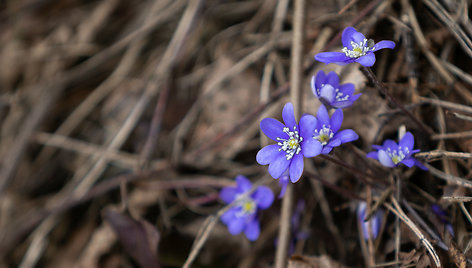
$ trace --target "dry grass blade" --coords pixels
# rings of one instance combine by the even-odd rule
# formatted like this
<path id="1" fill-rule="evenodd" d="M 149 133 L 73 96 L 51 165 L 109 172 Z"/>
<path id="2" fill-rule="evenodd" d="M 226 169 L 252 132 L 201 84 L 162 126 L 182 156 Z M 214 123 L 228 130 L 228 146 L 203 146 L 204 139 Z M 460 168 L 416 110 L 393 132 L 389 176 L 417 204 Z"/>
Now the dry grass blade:
<path id="1" fill-rule="evenodd" d="M 295 118 L 300 119 L 302 112 L 303 103 L 302 100 L 301 86 L 303 71 L 303 54 L 304 32 L 305 8 L 305 0 L 295 0 L 294 7 L 294 17 L 293 22 L 294 26 L 293 33 L 293 38 L 291 54 L 290 77 L 290 96 L 294 109 Z M 279 237 L 278 245 L 275 258 L 275 268 L 282 268 L 287 266 L 287 256 L 290 240 L 290 230 L 293 206 L 294 191 L 293 186 L 290 182 L 286 190 L 282 203 L 278 237 Z"/>
<path id="2" fill-rule="evenodd" d="M 444 158 L 451 159 L 468 159 L 472 158 L 472 153 L 458 152 L 453 152 L 441 150 L 434 150 L 432 151 L 426 152 L 422 152 L 415 154 L 415 157 L 423 158 L 428 161 L 432 161 L 439 160 Z"/>
<path id="3" fill-rule="evenodd" d="M 439 258 L 435 250 L 431 244 L 425 237 L 414 223 L 408 218 L 399 205 L 395 198 L 391 197 L 392 203 L 393 203 L 393 207 L 387 204 L 384 205 L 404 222 L 415 234 L 423 245 L 424 245 L 436 265 L 436 267 L 441 267 L 441 263 Z"/>
<path id="4" fill-rule="evenodd" d="M 422 0 L 440 19 L 446 25 L 456 38 L 459 43 L 467 54 L 472 58 L 472 42 L 469 38 L 447 11 L 440 5 L 438 1 L 434 0 Z"/>

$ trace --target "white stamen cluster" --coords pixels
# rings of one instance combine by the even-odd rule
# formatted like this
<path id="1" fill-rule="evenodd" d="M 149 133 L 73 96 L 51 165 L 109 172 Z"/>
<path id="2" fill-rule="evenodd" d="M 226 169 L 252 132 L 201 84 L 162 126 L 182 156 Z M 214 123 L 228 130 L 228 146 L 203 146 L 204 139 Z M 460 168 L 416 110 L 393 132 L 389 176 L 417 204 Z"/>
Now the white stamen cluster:
<path id="1" fill-rule="evenodd" d="M 368 40 L 364 38 L 364 40 L 358 43 L 353 42 L 352 40 L 351 43 L 352 49 L 350 50 L 346 47 L 342 48 L 342 52 L 344 52 L 347 57 L 354 58 L 358 58 L 367 54 L 367 52 L 375 50 L 374 49 L 374 44 L 373 40 Z"/>
<path id="2" fill-rule="evenodd" d="M 287 127 L 283 127 L 283 132 L 287 133 L 289 137 L 288 139 L 276 138 L 280 142 L 276 143 L 281 147 L 278 151 L 282 151 L 282 150 L 286 152 L 286 159 L 289 160 L 296 154 L 297 154 L 301 151 L 301 147 L 300 144 L 303 140 L 303 138 L 299 136 L 299 134 L 295 127 L 294 126 L 294 131 L 289 131 L 291 130 Z"/>
<path id="3" fill-rule="evenodd" d="M 350 96 L 351 95 L 345 95 L 345 94 L 341 92 L 339 88 L 334 89 L 331 84 L 321 84 L 321 85 L 320 89 L 316 89 L 318 96 L 321 96 L 321 89 L 326 86 L 330 86 L 331 88 L 335 90 L 335 97 L 336 101 L 344 101 L 349 100 Z"/>
<path id="4" fill-rule="evenodd" d="M 331 130 L 330 127 L 328 127 L 325 125 L 324 124 L 320 130 L 316 129 L 315 129 L 314 133 L 313 138 L 318 140 L 323 146 L 327 144 L 328 144 L 329 140 L 334 136 L 334 134 Z"/>
<path id="5" fill-rule="evenodd" d="M 335 91 L 336 95 L 335 97 L 336 101 L 344 101 L 348 100 L 350 96 L 348 95 L 343 95 L 345 94 L 339 91 L 341 90 L 337 89 Z"/>
<path id="6" fill-rule="evenodd" d="M 398 152 L 397 150 L 393 150 L 393 152 L 389 147 L 386 151 L 387 155 L 391 158 L 392 162 L 396 165 L 405 159 L 406 155 L 409 154 L 409 149 L 407 148 L 402 149 L 402 148 L 400 145 L 398 148 Z"/>

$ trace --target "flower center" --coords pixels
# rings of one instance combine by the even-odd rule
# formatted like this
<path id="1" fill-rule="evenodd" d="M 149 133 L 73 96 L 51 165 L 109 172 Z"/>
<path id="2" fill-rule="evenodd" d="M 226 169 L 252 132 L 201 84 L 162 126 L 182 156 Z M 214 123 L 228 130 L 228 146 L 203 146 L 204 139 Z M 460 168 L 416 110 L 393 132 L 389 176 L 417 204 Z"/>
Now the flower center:
<path id="1" fill-rule="evenodd" d="M 278 151 L 282 151 L 282 150 L 286 152 L 286 159 L 289 160 L 296 154 L 297 154 L 301 151 L 301 147 L 300 144 L 303 140 L 303 138 L 299 136 L 298 131 L 296 131 L 296 127 L 294 127 L 294 131 L 289 131 L 291 130 L 287 127 L 283 127 L 283 132 L 287 133 L 289 137 L 288 139 L 276 138 L 280 142 L 276 143 L 281 147 Z"/>
<path id="2" fill-rule="evenodd" d="M 348 95 L 344 95 L 344 93 L 340 92 L 339 89 L 336 89 L 335 91 L 336 95 L 335 97 L 336 101 L 344 101 L 348 100 L 350 96 Z"/>
<path id="3" fill-rule="evenodd" d="M 327 89 L 332 91 L 334 90 L 335 94 L 335 100 L 339 102 L 340 101 L 344 101 L 348 100 L 350 96 L 345 94 L 339 91 L 341 90 L 339 88 L 333 89 L 335 88 L 332 85 L 328 84 L 322 84 L 320 89 L 316 89 L 317 94 L 321 97 L 321 89 Z"/>
<path id="4" fill-rule="evenodd" d="M 330 128 L 325 125 L 323 125 L 322 129 L 318 130 L 319 129 L 315 129 L 314 133 L 313 138 L 317 139 L 323 146 L 327 144 L 334 135 Z"/>
<path id="5" fill-rule="evenodd" d="M 408 148 L 405 148 L 403 151 L 401 146 L 398 147 L 398 152 L 397 150 L 393 150 L 393 152 L 389 147 L 387 150 L 387 155 L 391 158 L 392 162 L 396 165 L 405 159 L 406 156 L 409 152 Z"/>
<path id="6" fill-rule="evenodd" d="M 254 201 L 252 200 L 246 200 L 242 206 L 242 210 L 247 214 L 251 214 L 254 213 L 256 209 L 256 205 Z"/>
<path id="7" fill-rule="evenodd" d="M 364 40 L 358 43 L 353 42 L 352 40 L 351 43 L 352 49 L 350 50 L 346 47 L 342 48 L 342 52 L 344 52 L 347 57 L 354 58 L 358 58 L 367 54 L 367 52 L 375 50 L 374 49 L 374 41 L 370 39 L 368 40 L 364 38 Z"/>
<path id="8" fill-rule="evenodd" d="M 235 215 L 238 217 L 242 217 L 253 214 L 256 212 L 257 206 L 254 200 L 248 197 L 244 198 L 239 198 L 241 199 L 237 202 L 238 206 L 242 209 Z M 240 197 L 236 197 L 237 199 Z"/>

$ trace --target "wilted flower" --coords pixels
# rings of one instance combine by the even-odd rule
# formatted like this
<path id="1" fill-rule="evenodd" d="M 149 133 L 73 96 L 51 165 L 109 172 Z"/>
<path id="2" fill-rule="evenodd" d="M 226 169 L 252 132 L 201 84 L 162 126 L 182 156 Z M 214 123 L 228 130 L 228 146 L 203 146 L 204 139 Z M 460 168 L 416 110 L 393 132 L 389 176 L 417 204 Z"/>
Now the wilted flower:
<path id="1" fill-rule="evenodd" d="M 321 154 L 328 154 L 333 148 L 338 146 L 344 143 L 350 142 L 358 139 L 358 136 L 353 130 L 349 129 L 339 131 L 343 120 L 343 113 L 341 109 L 337 109 L 333 114 L 331 118 L 330 117 L 327 110 L 325 106 L 321 105 L 317 113 L 317 122 L 316 127 L 313 133 L 313 138 L 321 143 L 322 147 Z"/>
<path id="2" fill-rule="evenodd" d="M 247 192 L 252 188 L 252 184 L 245 176 L 240 175 L 236 177 L 236 187 L 226 187 L 221 190 L 220 197 L 224 202 L 228 204 L 236 200 L 236 204 L 221 216 L 222 222 L 226 224 L 230 233 L 233 235 L 237 235 L 243 231 L 249 240 L 254 241 L 259 237 L 260 232 L 260 228 L 257 211 L 269 208 L 273 202 L 274 196 L 271 190 L 265 186 L 259 186 L 253 193 L 246 197 L 242 197 L 243 194 Z"/>
<path id="3" fill-rule="evenodd" d="M 412 156 L 414 154 L 420 151 L 419 149 L 413 150 L 414 144 L 414 137 L 410 132 L 406 132 L 398 144 L 392 140 L 389 139 L 385 140 L 382 146 L 376 145 L 371 146 L 378 151 L 367 153 L 367 157 L 376 159 L 383 165 L 387 167 L 395 167 L 400 164 L 404 164 L 408 167 L 415 165 L 424 170 L 428 170 L 425 166 Z"/>
<path id="4" fill-rule="evenodd" d="M 313 157 L 320 154 L 322 145 L 318 141 L 311 138 L 317 122 L 316 118 L 311 115 L 302 115 L 299 125 L 295 120 L 293 106 L 290 102 L 284 106 L 282 114 L 285 125 L 273 118 L 266 118 L 261 121 L 260 126 L 262 131 L 271 139 L 277 142 L 277 144 L 268 145 L 261 149 L 257 154 L 256 159 L 259 164 L 264 165 L 270 164 L 268 170 L 271 176 L 276 179 L 280 178 L 284 172 L 288 170 L 289 177 L 292 182 L 297 182 L 301 176 L 303 171 L 304 163 L 303 157 Z"/>
<path id="5" fill-rule="evenodd" d="M 338 76 L 335 72 L 331 72 L 326 75 L 322 70 L 317 73 L 317 75 L 312 77 L 311 84 L 312 90 L 315 96 L 324 104 L 331 107 L 336 108 L 345 108 L 351 106 L 355 100 L 359 98 L 361 94 L 353 95 L 355 89 L 354 84 L 348 83 L 340 85 Z"/>
<path id="6" fill-rule="evenodd" d="M 369 230 L 370 227 L 372 234 L 372 239 L 376 238 L 379 232 L 381 226 L 381 222 L 383 215 L 383 211 L 379 209 L 374 213 L 369 220 L 370 221 L 365 221 L 366 211 L 367 205 L 366 207 L 366 202 L 361 202 L 358 204 L 357 213 L 357 217 L 358 221 L 362 228 L 363 236 L 365 239 L 369 239 L 370 235 Z"/>
<path id="7" fill-rule="evenodd" d="M 352 27 L 348 27 L 343 31 L 342 38 L 343 47 L 342 52 L 322 52 L 315 55 L 315 59 L 326 64 L 333 63 L 340 65 L 345 65 L 353 62 L 357 62 L 364 66 L 369 67 L 375 63 L 375 57 L 374 52 L 381 49 L 388 48 L 392 49 L 396 46 L 394 42 L 385 40 L 375 43 L 372 39 L 368 39 L 361 33 L 357 31 Z"/>

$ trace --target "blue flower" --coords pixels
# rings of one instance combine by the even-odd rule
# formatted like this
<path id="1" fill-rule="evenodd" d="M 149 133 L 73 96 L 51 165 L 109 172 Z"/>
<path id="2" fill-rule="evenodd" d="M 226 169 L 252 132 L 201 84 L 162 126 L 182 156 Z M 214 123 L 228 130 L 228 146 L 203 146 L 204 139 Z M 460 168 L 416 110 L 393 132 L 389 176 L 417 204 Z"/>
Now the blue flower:
<path id="1" fill-rule="evenodd" d="M 252 189 L 252 184 L 245 176 L 240 175 L 236 177 L 236 187 L 226 187 L 221 190 L 220 197 L 224 202 L 228 204 L 236 200 L 236 204 L 221 216 L 222 222 L 226 224 L 230 233 L 233 235 L 237 235 L 243 231 L 249 240 L 254 241 L 259 237 L 260 232 L 260 228 L 257 211 L 269 208 L 273 202 L 274 196 L 271 190 L 265 186 L 260 186 L 250 195 L 246 197 L 240 196 Z"/>
<path id="2" fill-rule="evenodd" d="M 352 27 L 348 27 L 343 31 L 342 38 L 343 47 L 342 52 L 322 52 L 315 55 L 315 59 L 326 64 L 333 63 L 340 65 L 345 65 L 353 62 L 357 62 L 364 66 L 369 67 L 374 65 L 376 59 L 374 53 L 375 52 L 381 49 L 388 48 L 392 49 L 396 46 L 394 42 L 385 40 L 376 43 L 371 39 L 368 40 L 363 34 L 357 31 Z"/>
<path id="3" fill-rule="evenodd" d="M 424 170 L 428 170 L 425 166 L 412 156 L 421 150 L 413 150 L 414 142 L 414 137 L 410 132 L 406 132 L 398 144 L 392 140 L 389 139 L 385 140 L 382 146 L 376 145 L 371 146 L 378 151 L 367 153 L 367 157 L 375 159 L 379 161 L 383 165 L 387 167 L 396 167 L 400 164 L 404 164 L 408 167 L 411 167 L 415 165 Z"/>
<path id="4" fill-rule="evenodd" d="M 299 180 L 302 174 L 304 166 L 303 157 L 313 157 L 320 154 L 322 146 L 317 140 L 311 138 L 317 122 L 316 118 L 312 115 L 302 115 L 299 125 L 295 120 L 293 106 L 291 103 L 287 103 L 283 109 L 282 115 L 285 125 L 273 118 L 266 118 L 261 121 L 260 126 L 261 130 L 271 139 L 278 143 L 266 146 L 257 153 L 256 159 L 259 164 L 264 165 L 270 164 L 268 170 L 273 178 L 278 179 L 287 171 L 290 178 L 291 182 L 295 183 Z"/>
<path id="5" fill-rule="evenodd" d="M 431 208 L 434 213 L 445 226 L 447 231 L 453 236 L 454 236 L 454 231 L 453 227 L 449 221 L 449 219 L 448 221 L 449 215 L 443 210 L 442 210 L 440 206 L 436 204 L 432 204 L 431 207 Z"/>
<path id="6" fill-rule="evenodd" d="M 361 94 L 353 95 L 355 89 L 354 84 L 348 83 L 340 85 L 338 76 L 335 72 L 331 72 L 326 75 L 321 69 L 316 75 L 312 77 L 311 84 L 312 90 L 315 96 L 324 104 L 330 107 L 337 108 L 345 108 L 351 106 L 355 100 L 359 98 Z"/>
<path id="7" fill-rule="evenodd" d="M 350 142 L 358 139 L 358 135 L 354 131 L 350 129 L 339 131 L 343 120 L 343 113 L 341 109 L 337 109 L 330 118 L 327 110 L 325 106 L 321 105 L 317 113 L 317 122 L 316 127 L 313 133 L 313 139 L 314 139 L 320 142 L 323 148 L 322 149 L 321 154 L 327 154 L 335 147 L 339 146 L 344 143 Z"/>
<path id="8" fill-rule="evenodd" d="M 376 238 L 379 232 L 381 226 L 381 222 L 383 215 L 383 211 L 379 209 L 374 213 L 369 220 L 370 221 L 365 221 L 366 211 L 366 203 L 361 201 L 358 205 L 357 212 L 357 218 L 360 225 L 361 225 L 364 239 L 368 240 L 370 236 L 369 229 L 370 226 L 372 234 L 372 239 Z"/>

